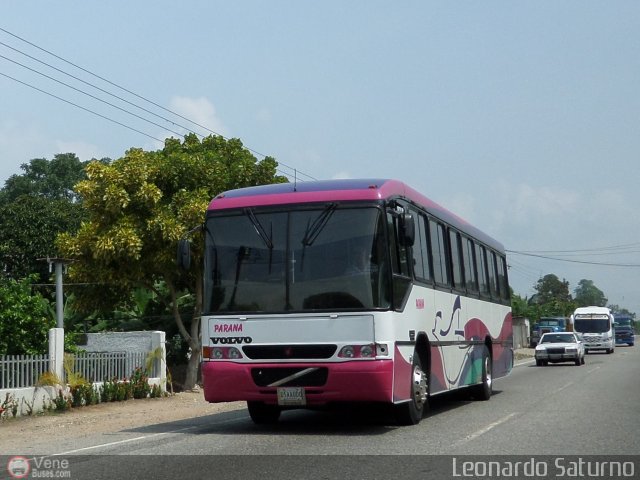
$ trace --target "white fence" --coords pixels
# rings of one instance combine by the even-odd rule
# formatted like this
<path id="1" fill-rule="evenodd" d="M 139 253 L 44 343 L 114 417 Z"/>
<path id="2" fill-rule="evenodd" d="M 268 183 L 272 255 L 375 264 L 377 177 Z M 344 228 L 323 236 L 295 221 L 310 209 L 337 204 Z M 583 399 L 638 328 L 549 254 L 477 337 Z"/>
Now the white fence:
<path id="1" fill-rule="evenodd" d="M 140 368 L 145 369 L 148 353 L 142 352 L 83 352 L 75 356 L 73 372 L 80 375 L 89 382 L 93 383 L 116 379 L 121 380 L 130 376 L 136 368 Z M 151 372 L 147 372 L 149 377 L 156 377 L 153 367 Z"/>
<path id="2" fill-rule="evenodd" d="M 74 360 L 71 371 L 91 383 L 95 383 L 114 379 L 121 380 L 130 376 L 136 368 L 146 369 L 148 354 L 144 352 L 83 352 L 73 356 Z M 41 376 L 46 372 L 50 371 L 49 364 L 49 355 L 17 355 L 13 356 L 0 356 L 0 390 L 31 387 L 36 386 Z M 149 372 L 146 372 L 149 377 L 159 377 L 156 362 L 153 362 Z"/>
<path id="3" fill-rule="evenodd" d="M 35 386 L 38 380 L 42 374 L 49 371 L 49 354 L 41 355 L 26 355 L 0 356 L 0 389 L 6 389 L 21 388 Z"/>
<path id="4" fill-rule="evenodd" d="M 75 374 L 80 375 L 89 382 L 95 384 L 109 380 L 129 378 L 137 368 L 146 369 L 150 384 L 159 385 L 164 392 L 166 380 L 166 363 L 165 332 L 145 332 L 144 337 L 148 337 L 144 350 L 134 351 L 89 351 L 74 355 L 74 363 L 66 366 Z M 18 415 L 25 414 L 24 405 L 31 405 L 27 412 L 36 412 L 45 408 L 45 401 L 39 392 L 38 380 L 45 372 L 52 372 L 66 384 L 64 362 L 64 332 L 59 327 L 49 330 L 49 355 L 0 356 L 0 402 L 12 395 L 20 404 Z M 127 332 L 115 332 L 111 334 L 105 332 L 105 336 L 114 335 L 121 340 L 127 336 Z M 55 388 L 47 394 L 55 396 Z M 43 387 L 44 391 L 50 387 Z"/>

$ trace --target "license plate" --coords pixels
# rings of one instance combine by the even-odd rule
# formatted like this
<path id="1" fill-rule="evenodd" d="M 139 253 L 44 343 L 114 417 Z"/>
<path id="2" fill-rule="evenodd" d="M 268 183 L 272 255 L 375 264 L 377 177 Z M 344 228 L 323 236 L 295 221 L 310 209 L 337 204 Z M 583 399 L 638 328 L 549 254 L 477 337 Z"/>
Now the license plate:
<path id="1" fill-rule="evenodd" d="M 302 406 L 306 405 L 306 397 L 305 392 L 303 387 L 282 387 L 277 389 L 278 405 L 285 406 Z"/>

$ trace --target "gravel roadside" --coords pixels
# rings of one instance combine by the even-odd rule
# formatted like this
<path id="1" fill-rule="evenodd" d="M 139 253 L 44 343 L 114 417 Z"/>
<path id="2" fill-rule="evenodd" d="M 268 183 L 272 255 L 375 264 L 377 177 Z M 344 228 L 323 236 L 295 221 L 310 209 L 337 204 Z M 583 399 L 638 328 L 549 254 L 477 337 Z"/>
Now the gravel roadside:
<path id="1" fill-rule="evenodd" d="M 121 402 L 112 402 L 84 407 L 77 407 L 63 413 L 50 412 L 35 416 L 12 418 L 0 421 L 0 454 L 7 452 L 19 452 L 28 449 L 34 438 L 48 437 L 53 438 L 68 433 L 81 438 L 90 435 L 117 431 L 149 425 L 158 424 L 247 408 L 245 402 L 239 402 L 212 404 L 205 401 L 202 390 L 182 392 L 163 398 L 129 400 Z"/>

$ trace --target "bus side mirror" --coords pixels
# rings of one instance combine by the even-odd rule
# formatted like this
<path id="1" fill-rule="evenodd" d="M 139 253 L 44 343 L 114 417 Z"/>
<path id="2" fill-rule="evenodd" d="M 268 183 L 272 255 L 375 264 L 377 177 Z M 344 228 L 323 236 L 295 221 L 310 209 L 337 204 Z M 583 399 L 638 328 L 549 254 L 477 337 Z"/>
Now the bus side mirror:
<path id="1" fill-rule="evenodd" d="M 415 239 L 415 221 L 413 216 L 409 213 L 405 213 L 402 217 L 402 229 L 403 241 L 404 245 L 409 246 L 413 246 Z"/>
<path id="2" fill-rule="evenodd" d="M 177 264 L 178 268 L 184 271 L 188 271 L 190 268 L 191 259 L 190 248 L 190 243 L 187 239 L 183 239 L 179 240 L 177 250 Z"/>

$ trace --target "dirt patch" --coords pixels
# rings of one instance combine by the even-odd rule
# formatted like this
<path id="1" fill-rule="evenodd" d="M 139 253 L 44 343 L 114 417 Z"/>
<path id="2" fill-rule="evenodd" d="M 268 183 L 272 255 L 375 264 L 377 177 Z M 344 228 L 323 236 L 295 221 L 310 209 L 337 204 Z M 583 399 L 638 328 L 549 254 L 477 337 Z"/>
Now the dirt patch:
<path id="1" fill-rule="evenodd" d="M 105 403 L 84 407 L 77 407 L 61 413 L 50 412 L 35 416 L 24 416 L 0 421 L 0 451 L 18 451 L 29 446 L 33 438 L 52 437 L 69 434 L 78 438 L 92 434 L 118 431 L 148 425 L 163 423 L 246 408 L 246 402 L 239 402 L 212 404 L 205 401 L 202 390 L 180 392 L 168 397 L 131 400 Z"/>

